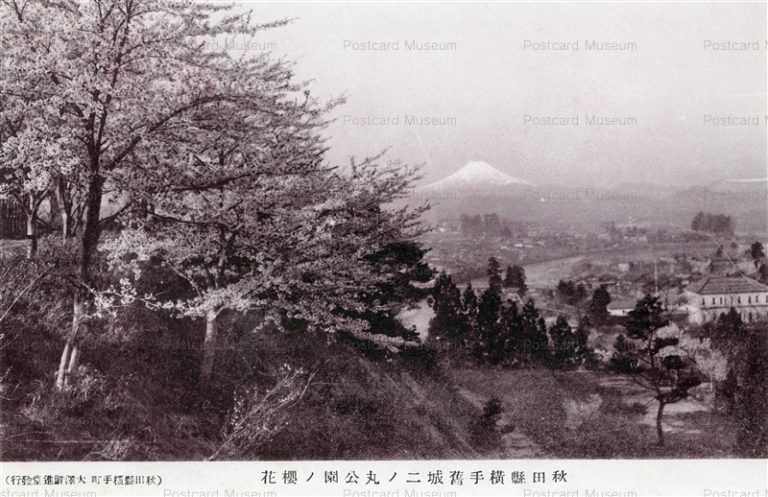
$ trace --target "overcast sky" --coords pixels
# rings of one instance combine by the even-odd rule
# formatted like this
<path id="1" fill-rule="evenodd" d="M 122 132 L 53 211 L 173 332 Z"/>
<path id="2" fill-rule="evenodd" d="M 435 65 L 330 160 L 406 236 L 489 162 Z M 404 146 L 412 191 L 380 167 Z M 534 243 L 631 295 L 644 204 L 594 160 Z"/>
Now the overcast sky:
<path id="1" fill-rule="evenodd" d="M 568 4 L 328 4 L 322 5 L 253 3 L 242 6 L 253 9 L 257 21 L 286 17 L 297 18 L 290 26 L 263 34 L 250 49 L 267 49 L 295 61 L 298 77 L 312 80 L 313 93 L 323 98 L 346 94 L 349 102 L 334 113 L 337 121 L 328 131 L 332 148 L 329 159 L 337 162 L 391 148 L 390 158 L 424 165 L 426 180 L 438 179 L 456 170 L 469 160 L 483 160 L 508 173 L 534 182 L 604 186 L 622 182 L 702 183 L 723 178 L 766 177 L 766 5 L 762 4 L 618 4 L 596 3 Z"/>

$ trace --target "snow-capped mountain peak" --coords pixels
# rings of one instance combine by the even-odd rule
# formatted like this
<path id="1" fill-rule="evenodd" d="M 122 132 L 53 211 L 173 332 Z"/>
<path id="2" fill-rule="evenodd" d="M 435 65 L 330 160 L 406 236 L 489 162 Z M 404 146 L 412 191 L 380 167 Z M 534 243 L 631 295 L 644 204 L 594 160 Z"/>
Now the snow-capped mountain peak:
<path id="1" fill-rule="evenodd" d="M 451 189 L 468 190 L 474 190 L 518 185 L 521 186 L 533 186 L 530 182 L 507 174 L 497 169 L 486 162 L 482 161 L 470 161 L 460 169 L 447 177 L 419 188 L 422 191 L 437 191 Z"/>

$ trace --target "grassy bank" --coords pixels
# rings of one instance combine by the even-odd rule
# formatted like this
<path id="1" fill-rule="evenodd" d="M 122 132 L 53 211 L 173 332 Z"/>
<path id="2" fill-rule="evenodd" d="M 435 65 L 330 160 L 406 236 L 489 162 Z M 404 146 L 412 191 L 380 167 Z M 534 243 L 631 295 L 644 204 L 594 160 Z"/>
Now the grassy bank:
<path id="1" fill-rule="evenodd" d="M 709 457 L 728 457 L 734 455 L 735 435 L 733 421 L 722 415 L 709 411 L 687 408 L 681 403 L 680 413 L 671 408 L 665 418 L 666 447 L 656 447 L 655 427 L 648 422 L 648 416 L 655 413 L 656 405 L 650 396 L 638 391 L 628 380 L 609 373 L 594 372 L 555 371 L 544 369 L 498 370 L 479 368 L 454 370 L 451 377 L 461 387 L 488 398 L 495 396 L 501 400 L 516 428 L 524 432 L 552 457 L 572 458 Z"/>

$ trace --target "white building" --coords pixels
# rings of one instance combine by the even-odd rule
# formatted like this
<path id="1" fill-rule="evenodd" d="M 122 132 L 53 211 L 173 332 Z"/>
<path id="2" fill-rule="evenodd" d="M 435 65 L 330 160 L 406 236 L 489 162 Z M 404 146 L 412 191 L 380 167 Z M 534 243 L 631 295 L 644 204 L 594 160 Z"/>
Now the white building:
<path id="1" fill-rule="evenodd" d="M 613 300 L 608 304 L 607 309 L 610 316 L 617 317 L 627 317 L 632 310 L 634 310 L 636 303 L 638 299 L 627 298 L 625 299 L 619 299 Z"/>
<path id="2" fill-rule="evenodd" d="M 760 320 L 768 320 L 768 286 L 765 285 L 745 276 L 710 276 L 699 286 L 692 290 L 692 306 L 696 310 L 690 314 L 689 321 L 699 324 L 716 320 L 721 315 L 729 312 L 730 308 L 734 308 L 740 315 L 744 322 L 752 322 Z"/>

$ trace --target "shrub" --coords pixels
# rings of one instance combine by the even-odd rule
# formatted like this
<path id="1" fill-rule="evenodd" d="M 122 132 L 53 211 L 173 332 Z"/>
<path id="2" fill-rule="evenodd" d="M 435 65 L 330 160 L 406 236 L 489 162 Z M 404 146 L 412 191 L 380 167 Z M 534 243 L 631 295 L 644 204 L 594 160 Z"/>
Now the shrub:
<path id="1" fill-rule="evenodd" d="M 499 433 L 498 423 L 504 410 L 501 402 L 497 397 L 492 397 L 484 404 L 482 414 L 470 429 L 473 440 L 479 447 L 487 447 L 494 443 Z"/>

